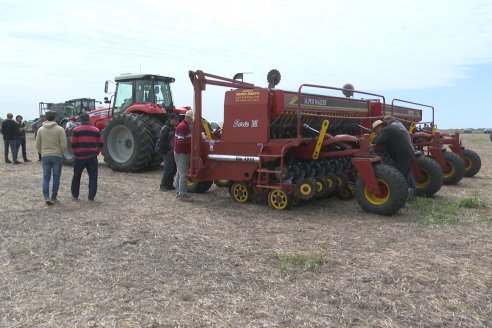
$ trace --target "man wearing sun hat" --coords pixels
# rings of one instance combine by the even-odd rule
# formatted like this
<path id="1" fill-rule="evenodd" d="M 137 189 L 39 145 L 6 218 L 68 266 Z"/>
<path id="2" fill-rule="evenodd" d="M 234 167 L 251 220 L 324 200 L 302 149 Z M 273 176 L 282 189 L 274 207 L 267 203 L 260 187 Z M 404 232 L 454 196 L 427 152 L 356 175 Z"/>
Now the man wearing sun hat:
<path id="1" fill-rule="evenodd" d="M 176 181 L 176 187 L 178 200 L 185 202 L 191 202 L 194 200 L 189 197 L 187 189 L 187 175 L 189 167 L 189 163 L 191 150 L 191 128 L 193 121 L 193 110 L 188 110 L 185 115 L 185 118 L 177 125 L 175 133 L 174 156 L 177 168 Z"/>

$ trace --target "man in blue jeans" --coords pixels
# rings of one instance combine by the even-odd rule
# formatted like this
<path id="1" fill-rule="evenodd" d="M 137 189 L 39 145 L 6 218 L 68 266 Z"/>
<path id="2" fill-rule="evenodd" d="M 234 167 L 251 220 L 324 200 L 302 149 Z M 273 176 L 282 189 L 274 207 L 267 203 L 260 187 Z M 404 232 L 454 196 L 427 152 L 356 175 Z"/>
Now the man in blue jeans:
<path id="1" fill-rule="evenodd" d="M 71 188 L 72 197 L 75 201 L 79 199 L 80 181 L 83 170 L 86 169 L 89 177 L 88 195 L 88 199 L 91 204 L 93 202 L 97 192 L 98 166 L 98 161 L 97 156 L 102 151 L 103 145 L 103 140 L 99 129 L 91 125 L 90 118 L 88 114 L 85 112 L 79 115 L 78 120 L 83 124 L 74 128 L 70 141 L 73 152 L 75 158 L 74 163 L 74 174 L 72 179 Z"/>
<path id="2" fill-rule="evenodd" d="M 67 148 L 67 141 L 64 129 L 55 122 L 55 112 L 47 112 L 46 117 L 47 121 L 44 122 L 42 127 L 38 130 L 36 138 L 36 146 L 37 150 L 41 155 L 41 159 L 43 171 L 43 184 L 42 186 L 44 199 L 47 205 L 53 205 L 57 200 L 59 186 L 61 175 L 63 160 L 63 154 Z M 53 182 L 51 198 L 49 194 L 49 186 L 52 174 L 53 176 Z"/>
<path id="3" fill-rule="evenodd" d="M 7 119 L 2 122 L 2 133 L 5 144 L 4 152 L 5 154 L 5 163 L 12 163 L 8 157 L 8 151 L 10 146 L 13 162 L 15 164 L 22 164 L 17 159 L 17 140 L 20 133 L 19 126 L 16 121 L 13 120 L 13 116 L 12 112 L 7 114 Z"/>
<path id="4" fill-rule="evenodd" d="M 187 110 L 184 120 L 179 123 L 175 131 L 174 156 L 177 169 L 176 182 L 177 196 L 179 201 L 186 202 L 191 202 L 194 200 L 189 197 L 187 187 L 187 175 L 189 167 L 189 163 L 191 150 L 191 126 L 193 122 L 193 110 Z"/>

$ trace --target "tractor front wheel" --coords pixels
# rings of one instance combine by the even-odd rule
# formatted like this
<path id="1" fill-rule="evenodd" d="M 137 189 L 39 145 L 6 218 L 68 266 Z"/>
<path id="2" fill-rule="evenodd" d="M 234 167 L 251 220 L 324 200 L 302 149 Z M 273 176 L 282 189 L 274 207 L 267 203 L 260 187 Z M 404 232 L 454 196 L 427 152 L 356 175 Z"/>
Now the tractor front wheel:
<path id="1" fill-rule="evenodd" d="M 405 203 L 408 196 L 408 187 L 406 179 L 403 176 L 396 168 L 385 164 L 381 164 L 374 166 L 374 172 L 380 191 L 380 195 L 373 194 L 367 187 L 359 175 L 356 181 L 355 188 L 355 197 L 362 209 L 368 212 L 384 215 L 393 215 L 401 209 Z"/>

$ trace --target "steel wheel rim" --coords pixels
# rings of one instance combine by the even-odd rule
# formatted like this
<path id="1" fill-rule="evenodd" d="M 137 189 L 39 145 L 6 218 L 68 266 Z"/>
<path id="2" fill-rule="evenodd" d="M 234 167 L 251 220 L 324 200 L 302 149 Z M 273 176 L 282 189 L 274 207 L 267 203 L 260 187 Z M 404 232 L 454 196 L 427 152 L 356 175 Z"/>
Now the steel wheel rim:
<path id="1" fill-rule="evenodd" d="M 244 203 L 248 200 L 249 194 L 248 188 L 244 185 L 242 184 L 234 184 L 232 188 L 231 189 L 231 193 L 233 197 L 236 201 L 240 203 Z"/>
<path id="2" fill-rule="evenodd" d="M 127 127 L 123 126 L 116 126 L 111 132 L 108 138 L 108 143 L 107 148 L 111 156 L 116 162 L 120 163 L 124 163 L 128 161 L 133 156 L 135 142 L 134 141 L 133 135 Z"/>
<path id="3" fill-rule="evenodd" d="M 288 204 L 288 198 L 286 193 L 282 190 L 273 190 L 270 194 L 270 202 L 272 206 L 276 209 L 284 209 Z"/>

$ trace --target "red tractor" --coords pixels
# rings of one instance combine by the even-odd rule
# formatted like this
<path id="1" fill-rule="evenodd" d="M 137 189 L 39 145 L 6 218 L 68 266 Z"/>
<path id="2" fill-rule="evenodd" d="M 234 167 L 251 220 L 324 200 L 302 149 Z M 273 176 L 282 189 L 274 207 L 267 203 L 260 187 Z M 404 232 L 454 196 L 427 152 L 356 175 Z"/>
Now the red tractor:
<path id="1" fill-rule="evenodd" d="M 156 168 L 161 164 L 161 158 L 155 154 L 155 143 L 159 132 L 169 113 L 174 112 L 183 116 L 190 107 L 175 108 L 173 101 L 170 84 L 174 82 L 175 78 L 151 74 L 139 74 L 137 75 L 122 75 L 115 78 L 116 86 L 112 107 L 107 109 L 102 109 L 89 112 L 91 123 L 103 131 L 104 141 L 104 148 L 103 152 L 104 158 L 110 168 L 115 171 L 133 172 Z M 106 81 L 105 92 L 108 93 L 109 81 Z"/>
<path id="2" fill-rule="evenodd" d="M 393 215 L 405 204 L 408 195 L 407 182 L 400 172 L 393 167 L 383 164 L 381 158 L 371 154 L 370 134 L 350 135 L 346 131 L 351 131 L 356 134 L 362 120 L 369 122 L 373 119 L 371 112 L 374 108 L 384 108 L 384 97 L 359 91 L 355 92 L 378 98 L 377 100 L 356 100 L 348 98 L 331 97 L 305 92 L 305 89 L 327 90 L 332 89 L 346 91 L 342 88 L 305 84 L 301 85 L 296 93 L 273 88 L 280 80 L 280 73 L 273 69 L 267 76 L 269 87 L 263 88 L 250 84 L 198 71 L 190 71 L 190 76 L 195 92 L 195 118 L 192 129 L 199 132 L 202 128 L 202 92 L 209 84 L 233 89 L 225 93 L 224 122 L 220 139 L 204 138 L 201 133 L 193 133 L 189 177 L 198 186 L 197 190 L 203 192 L 210 188 L 212 181 L 227 180 L 231 196 L 236 202 L 243 203 L 253 200 L 267 202 L 271 207 L 277 209 L 287 209 L 300 201 L 323 198 L 335 192 L 342 198 L 349 198 L 354 194 L 358 203 L 365 211 L 386 215 Z"/>

